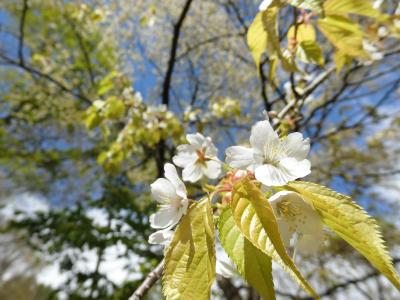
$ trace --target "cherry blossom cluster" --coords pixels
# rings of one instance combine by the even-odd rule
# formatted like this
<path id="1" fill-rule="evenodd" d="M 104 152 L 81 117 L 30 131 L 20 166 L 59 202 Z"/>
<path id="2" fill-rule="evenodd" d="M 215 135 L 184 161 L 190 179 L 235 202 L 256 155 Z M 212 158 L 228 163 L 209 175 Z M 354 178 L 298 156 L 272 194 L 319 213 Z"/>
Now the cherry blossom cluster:
<path id="1" fill-rule="evenodd" d="M 149 237 L 149 243 L 167 245 L 173 235 L 173 228 L 186 213 L 190 202 L 196 200 L 189 200 L 184 181 L 194 183 L 206 178 L 219 182 L 214 189 L 222 195 L 222 203 L 229 202 L 233 183 L 246 176 L 259 183 L 261 190 L 265 192 L 274 211 L 283 241 L 287 247 L 295 247 L 295 251 L 306 252 L 312 252 L 318 249 L 323 240 L 323 224 L 316 210 L 298 194 L 294 192 L 284 191 L 279 191 L 279 187 L 285 185 L 289 182 L 307 176 L 311 171 L 310 162 L 307 158 L 310 148 L 310 143 L 308 139 L 304 139 L 302 134 L 298 132 L 291 133 L 285 137 L 280 137 L 267 119 L 256 123 L 252 128 L 248 146 L 231 146 L 225 150 L 226 159 L 224 164 L 217 156 L 218 151 L 211 138 L 198 133 L 186 135 L 188 144 L 178 145 L 176 154 L 172 159 L 174 164 L 182 169 L 182 181 L 176 168 L 171 162 L 164 165 L 165 177 L 157 179 L 151 186 L 151 192 L 154 198 L 159 204 L 159 210 L 150 216 L 150 223 L 152 227 L 158 230 Z"/>

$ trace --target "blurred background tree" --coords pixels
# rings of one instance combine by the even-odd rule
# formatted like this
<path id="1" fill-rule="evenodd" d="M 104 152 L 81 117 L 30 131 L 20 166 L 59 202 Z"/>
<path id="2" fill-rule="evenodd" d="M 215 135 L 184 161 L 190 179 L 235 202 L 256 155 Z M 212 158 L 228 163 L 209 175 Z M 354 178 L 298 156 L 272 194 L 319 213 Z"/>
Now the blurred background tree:
<path id="1" fill-rule="evenodd" d="M 378 219 L 397 265 L 400 257 L 399 163 L 400 107 L 399 103 L 400 63 L 398 1 L 374 1 L 376 7 L 392 16 L 391 25 L 377 23 L 366 17 L 354 16 L 365 30 L 364 50 L 370 53 L 369 59 L 349 61 L 340 71 L 335 67 L 338 62 L 331 44 L 318 34 L 318 40 L 324 54 L 325 65 L 301 65 L 301 71 L 295 74 L 278 71 L 272 79 L 268 54 L 263 57 L 257 71 L 246 42 L 246 33 L 258 9 L 259 1 L 241 0 L 108 1 L 3 0 L 0 5 L 0 77 L 0 174 L 2 215 L 0 243 L 0 299 L 127 299 L 146 275 L 162 257 L 161 248 L 146 243 L 149 234 L 148 217 L 156 206 L 149 196 L 149 184 L 163 173 L 162 167 L 174 154 L 176 146 L 185 141 L 185 134 L 196 131 L 212 136 L 220 150 L 220 158 L 227 146 L 244 140 L 255 120 L 264 118 L 262 111 L 267 110 L 272 118 L 278 115 L 281 131 L 300 130 L 312 140 L 312 180 L 349 194 Z M 310 280 L 327 299 L 396 299 L 397 293 L 359 256 L 333 236 L 318 258 L 305 258 L 301 263 Z M 230 299 L 256 299 L 256 295 L 245 283 L 219 278 L 214 297 Z M 307 299 L 284 274 L 274 282 L 281 299 Z M 296 15 L 289 6 L 280 14 L 280 39 L 285 42 L 287 33 Z M 25 197 L 26 193 L 38 196 L 45 208 L 37 210 L 31 197 Z M 156 286 L 148 297 L 160 299 L 160 287 Z M 190 192 L 195 195 L 199 186 L 190 185 Z M 55 273 L 47 272 L 50 263 Z M 40 277 L 41 271 L 51 275 Z"/>

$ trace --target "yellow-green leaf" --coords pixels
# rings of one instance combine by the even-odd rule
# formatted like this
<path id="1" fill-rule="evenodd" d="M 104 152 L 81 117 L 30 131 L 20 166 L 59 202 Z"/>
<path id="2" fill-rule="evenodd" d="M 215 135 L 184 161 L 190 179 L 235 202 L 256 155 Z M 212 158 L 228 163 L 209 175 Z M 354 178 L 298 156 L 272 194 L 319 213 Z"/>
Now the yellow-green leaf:
<path id="1" fill-rule="evenodd" d="M 352 21 L 348 18 L 344 16 L 335 15 L 331 15 L 324 18 L 318 20 L 318 26 L 321 31 L 334 46 L 339 50 L 345 53 L 349 56 L 354 57 L 362 57 L 369 58 L 363 48 L 363 33 L 360 28 L 358 24 Z"/>
<path id="2" fill-rule="evenodd" d="M 239 272 L 246 281 L 254 288 L 255 288 L 262 298 L 266 300 L 274 300 L 275 296 L 272 273 L 272 261 L 270 257 L 255 247 L 253 245 L 248 239 L 244 237 L 240 230 L 235 223 L 233 218 L 231 209 L 228 207 L 223 212 L 220 217 L 218 225 L 219 229 L 219 237 L 222 245 L 225 251 L 235 264 Z"/>
<path id="3" fill-rule="evenodd" d="M 306 201 L 309 201 L 320 214 L 324 223 L 352 246 L 371 262 L 371 264 L 391 281 L 396 288 L 400 290 L 400 278 L 393 267 L 392 260 L 388 253 L 377 224 L 375 220 L 368 215 L 364 210 L 347 196 L 337 193 L 326 187 L 316 184 L 307 182 L 295 181 L 287 185 L 288 189 L 292 190 L 302 195 Z"/>
<path id="4" fill-rule="evenodd" d="M 302 41 L 298 46 L 296 53 L 297 57 L 304 62 L 313 64 L 322 65 L 324 64 L 324 59 L 321 48 L 320 47 L 315 41 L 307 40 L 309 41 Z"/>
<path id="5" fill-rule="evenodd" d="M 376 18 L 378 18 L 382 16 L 378 10 L 374 9 L 370 0 L 327 0 L 324 4 L 324 10 L 325 14 L 329 15 L 342 14 L 356 14 Z"/>
<path id="6" fill-rule="evenodd" d="M 303 23 L 298 25 L 296 30 L 296 26 L 291 26 L 289 29 L 287 36 L 287 37 L 290 43 L 291 40 L 296 40 L 298 44 L 304 41 L 315 41 L 316 39 L 316 32 L 314 26 L 311 24 L 307 24 Z"/>
<path id="7" fill-rule="evenodd" d="M 345 54 L 347 53 L 344 53 L 338 50 L 338 51 L 335 52 L 333 56 L 333 59 L 336 65 L 337 74 L 340 73 L 344 66 L 348 66 L 352 63 L 353 59 L 350 57 Z"/>
<path id="8" fill-rule="evenodd" d="M 317 294 L 297 268 L 293 261 L 287 253 L 279 232 L 278 225 L 272 208 L 268 201 L 258 187 L 251 183 L 247 178 L 237 183 L 233 188 L 231 206 L 234 219 L 236 224 L 239 228 L 244 236 L 256 247 L 271 257 L 283 266 L 286 271 L 309 293 L 314 297 L 318 298 Z"/>
<path id="9" fill-rule="evenodd" d="M 275 60 L 279 58 L 281 60 L 283 68 L 287 71 L 293 72 L 297 70 L 293 62 L 282 54 L 280 47 L 280 42 L 278 30 L 278 22 L 279 5 L 275 4 L 264 11 L 258 13 L 250 27 L 247 34 L 247 42 L 257 68 L 259 71 L 262 56 L 265 51 L 267 51 L 270 60 Z"/>
<path id="10" fill-rule="evenodd" d="M 117 98 L 112 96 L 113 97 L 109 97 L 106 101 L 106 106 L 104 114 L 106 118 L 113 119 L 117 119 L 122 118 L 125 114 L 125 105 L 123 101 Z"/>
<path id="11" fill-rule="evenodd" d="M 262 55 L 266 49 L 267 45 L 267 32 L 264 27 L 262 20 L 262 12 L 259 12 L 256 16 L 248 30 L 247 35 L 247 43 L 248 45 L 256 65 L 258 71 L 260 64 Z"/>
<path id="12" fill-rule="evenodd" d="M 210 298 L 210 292 L 211 286 L 215 278 L 215 233 L 211 208 L 209 199 L 205 199 L 200 202 L 191 205 L 187 213 L 181 220 L 177 227 L 176 231 L 170 245 L 165 252 L 165 260 L 163 278 L 163 291 L 167 300 L 184 299 L 197 299 L 201 300 Z"/>

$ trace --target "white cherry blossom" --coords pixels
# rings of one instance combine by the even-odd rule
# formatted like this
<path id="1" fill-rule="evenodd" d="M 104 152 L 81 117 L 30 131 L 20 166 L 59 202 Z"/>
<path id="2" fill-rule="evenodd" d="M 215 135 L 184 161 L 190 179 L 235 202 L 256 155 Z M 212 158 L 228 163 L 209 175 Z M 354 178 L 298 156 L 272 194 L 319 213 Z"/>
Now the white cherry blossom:
<path id="1" fill-rule="evenodd" d="M 158 244 L 166 246 L 169 244 L 173 236 L 174 232 L 174 231 L 169 228 L 167 228 L 155 232 L 150 235 L 149 238 L 149 243 L 152 244 Z"/>
<path id="2" fill-rule="evenodd" d="M 183 168 L 182 177 L 184 181 L 196 182 L 201 179 L 203 175 L 211 179 L 217 179 L 221 172 L 222 165 L 217 156 L 217 150 L 210 137 L 205 137 L 199 133 L 194 134 L 188 134 L 186 137 L 189 143 L 190 144 L 179 145 L 177 148 L 177 154 L 173 158 L 174 164 L 182 168 Z"/>
<path id="3" fill-rule="evenodd" d="M 296 235 L 297 239 L 295 246 L 297 252 L 306 253 L 313 253 L 319 249 L 323 242 L 323 224 L 319 215 L 312 206 L 303 199 L 298 193 L 287 191 L 282 191 L 273 195 L 269 200 L 275 214 L 282 239 L 286 246 L 289 247 L 291 239 Z"/>
<path id="4" fill-rule="evenodd" d="M 259 121 L 252 128 L 250 139 L 251 148 L 242 146 L 235 146 L 229 147 L 226 151 L 226 162 L 233 168 L 247 169 L 253 171 L 256 179 L 266 186 L 281 186 L 298 178 L 304 177 L 310 173 L 310 163 L 306 158 L 310 148 L 310 144 L 308 139 L 304 139 L 301 133 L 297 132 L 289 134 L 286 138 L 280 139 L 278 135 L 273 129 L 269 121 Z"/>
<path id="5" fill-rule="evenodd" d="M 158 211 L 150 216 L 150 225 L 154 228 L 164 228 L 162 229 L 170 228 L 178 223 L 181 217 L 186 213 L 188 206 L 188 202 L 186 190 L 184 183 L 182 182 L 177 173 L 175 166 L 169 163 L 164 165 L 165 177 L 157 179 L 151 186 L 151 192 L 154 199 L 160 203 Z"/>

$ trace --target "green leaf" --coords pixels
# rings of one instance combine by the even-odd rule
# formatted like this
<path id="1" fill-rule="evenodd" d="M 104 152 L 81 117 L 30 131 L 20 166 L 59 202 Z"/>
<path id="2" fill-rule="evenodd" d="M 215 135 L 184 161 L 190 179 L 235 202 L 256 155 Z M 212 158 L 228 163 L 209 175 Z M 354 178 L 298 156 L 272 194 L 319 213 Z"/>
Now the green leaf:
<path id="1" fill-rule="evenodd" d="M 337 74 L 339 74 L 343 68 L 345 66 L 349 67 L 353 60 L 352 58 L 348 56 L 344 53 L 340 51 L 336 51 L 333 56 L 333 59 L 336 65 L 336 70 Z"/>
<path id="2" fill-rule="evenodd" d="M 368 215 L 365 211 L 347 196 L 337 193 L 330 189 L 317 184 L 306 182 L 296 181 L 288 184 L 287 188 L 302 195 L 306 201 L 309 201 L 320 214 L 324 223 L 352 246 L 371 262 L 371 264 L 391 281 L 396 288 L 400 290 L 400 278 L 393 267 L 392 260 L 388 253 L 377 224 L 375 220 Z"/>
<path id="3" fill-rule="evenodd" d="M 286 271 L 309 293 L 314 297 L 319 298 L 317 294 L 307 281 L 301 274 L 292 260 L 287 253 L 279 232 L 278 225 L 272 208 L 268 201 L 258 187 L 251 183 L 247 178 L 235 184 L 233 189 L 231 205 L 233 216 L 236 224 L 239 228 L 244 236 L 256 247 L 271 257 L 283 266 Z"/>
<path id="4" fill-rule="evenodd" d="M 172 299 L 209 299 L 211 286 L 215 278 L 215 265 L 216 261 L 215 250 L 215 232 L 211 208 L 209 200 L 207 198 L 199 202 L 191 205 L 187 213 L 181 220 L 177 227 L 176 231 L 170 245 L 165 251 L 165 260 L 163 278 L 163 291 L 167 300 Z"/>
<path id="5" fill-rule="evenodd" d="M 282 64 L 282 66 L 286 71 L 293 72 L 297 71 L 297 68 L 291 60 L 283 55 L 280 46 L 280 42 L 278 30 L 278 21 L 279 5 L 274 4 L 264 11 L 258 13 L 250 27 L 247 34 L 247 42 L 257 68 L 259 71 L 262 56 L 265 51 L 267 51 L 270 61 L 275 60 L 279 58 Z"/>
<path id="6" fill-rule="evenodd" d="M 314 26 L 311 24 L 306 24 L 302 23 L 297 25 L 297 29 L 296 30 L 296 26 L 291 26 L 288 31 L 287 36 L 288 40 L 295 40 L 299 43 L 303 42 L 304 41 L 315 41 L 316 39 L 316 32 Z"/>
<path id="7" fill-rule="evenodd" d="M 259 12 L 256 16 L 248 30 L 247 35 L 247 43 L 248 45 L 256 65 L 258 71 L 260 66 L 261 58 L 267 46 L 267 32 L 264 27 L 262 20 L 262 12 Z"/>
<path id="8" fill-rule="evenodd" d="M 98 95 L 101 96 L 105 94 L 114 87 L 114 83 L 113 81 L 115 77 L 119 76 L 119 73 L 115 71 L 112 71 L 104 78 L 100 81 L 98 89 Z"/>
<path id="9" fill-rule="evenodd" d="M 118 119 L 122 118 L 125 114 L 125 105 L 123 101 L 115 97 L 109 97 L 106 101 L 106 106 L 104 114 L 106 118 L 113 119 Z"/>
<path id="10" fill-rule="evenodd" d="M 246 281 L 254 288 L 255 288 L 263 299 L 274 300 L 275 296 L 272 273 L 272 262 L 270 257 L 255 247 L 253 245 L 248 239 L 244 237 L 233 219 L 231 208 L 226 208 L 221 215 L 218 224 L 220 241 L 225 251 L 235 264 L 239 272 Z"/>
<path id="11" fill-rule="evenodd" d="M 342 14 L 354 14 L 366 16 L 376 18 L 382 17 L 382 14 L 378 10 L 374 9 L 370 0 L 327 0 L 324 4 L 324 10 L 325 14 L 329 15 Z"/>
<path id="12" fill-rule="evenodd" d="M 324 59 L 321 48 L 320 47 L 317 43 L 317 42 L 309 40 L 310 41 L 302 41 L 299 45 L 296 52 L 297 57 L 304 62 L 313 64 L 322 65 L 324 64 Z"/>
<path id="13" fill-rule="evenodd" d="M 368 54 L 364 51 L 363 44 L 363 33 L 360 28 L 358 24 L 352 21 L 348 17 L 336 15 L 332 15 L 318 20 L 318 26 L 321 31 L 327 38 L 338 50 L 343 52 L 352 57 L 363 57 L 368 58 Z"/>
<path id="14" fill-rule="evenodd" d="M 87 129 L 91 130 L 95 128 L 101 123 L 103 119 L 102 118 L 97 112 L 96 110 L 91 108 L 89 108 L 85 116 L 84 121 L 87 128 Z"/>

